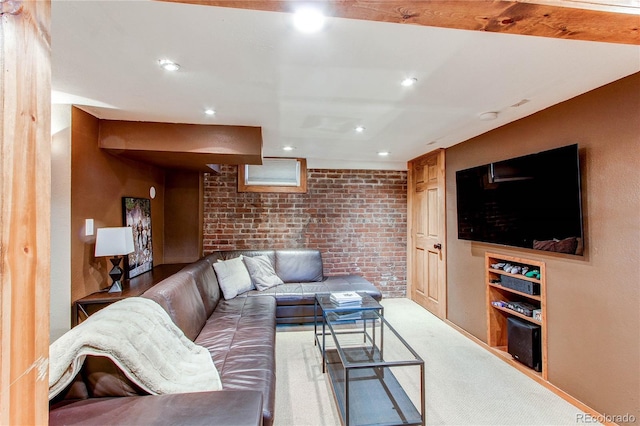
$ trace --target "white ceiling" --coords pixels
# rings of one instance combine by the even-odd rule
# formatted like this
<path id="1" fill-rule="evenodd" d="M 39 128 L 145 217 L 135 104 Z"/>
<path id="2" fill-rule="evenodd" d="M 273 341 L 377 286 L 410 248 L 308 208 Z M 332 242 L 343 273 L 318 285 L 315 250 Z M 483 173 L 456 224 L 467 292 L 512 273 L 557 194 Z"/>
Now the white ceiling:
<path id="1" fill-rule="evenodd" d="M 52 1 L 52 73 L 53 103 L 74 103 L 101 119 L 257 126 L 263 127 L 264 156 L 291 156 L 307 158 L 309 168 L 406 169 L 406 161 L 438 147 L 448 147 L 640 70 L 640 46 L 578 41 L 331 18 L 322 33 L 302 34 L 293 29 L 290 14 L 149 1 Z M 169 73 L 160 69 L 157 60 L 170 57 L 181 65 L 179 72 Z M 480 112 L 499 111 L 496 121 L 479 121 Z M 414 87 L 401 87 L 399 81 L 408 76 L 419 79 Z M 210 107 L 218 111 L 214 117 L 207 117 L 202 110 Z M 384 159 L 376 154 L 384 149 L 392 153 Z M 290 153 L 282 151 L 284 144 L 297 147 Z M 366 128 L 362 134 L 353 130 L 358 124 Z"/>

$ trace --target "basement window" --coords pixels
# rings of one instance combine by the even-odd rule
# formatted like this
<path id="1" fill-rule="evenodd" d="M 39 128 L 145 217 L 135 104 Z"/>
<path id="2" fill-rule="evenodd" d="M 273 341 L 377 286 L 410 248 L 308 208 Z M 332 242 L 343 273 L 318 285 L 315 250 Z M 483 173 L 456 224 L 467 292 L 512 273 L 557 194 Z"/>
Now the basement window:
<path id="1" fill-rule="evenodd" d="M 238 192 L 272 192 L 295 193 L 306 193 L 306 160 L 301 158 L 263 158 L 263 165 L 238 165 Z"/>

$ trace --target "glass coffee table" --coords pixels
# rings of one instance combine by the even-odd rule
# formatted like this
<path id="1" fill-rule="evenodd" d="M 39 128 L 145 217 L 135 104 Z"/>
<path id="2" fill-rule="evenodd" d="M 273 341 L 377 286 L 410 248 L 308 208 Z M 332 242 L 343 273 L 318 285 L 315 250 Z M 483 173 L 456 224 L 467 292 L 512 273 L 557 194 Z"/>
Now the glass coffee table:
<path id="1" fill-rule="evenodd" d="M 341 305 L 336 303 L 331 300 L 331 293 L 319 293 L 315 295 L 314 318 L 314 344 L 319 347 L 322 357 L 322 371 L 325 372 L 325 367 L 326 337 L 328 337 L 326 316 L 330 313 L 336 313 L 344 321 L 352 322 L 360 316 L 362 312 L 369 311 L 378 311 L 382 317 L 385 309 L 381 304 L 368 294 L 364 292 L 357 292 L 362 298 L 361 302 L 358 306 L 350 305 Z M 321 332 L 318 331 L 319 323 L 321 326 Z M 318 319 L 318 312 L 321 312 L 321 317 Z M 362 325 L 366 328 L 366 320 Z M 352 331 L 344 331 L 348 334 Z"/>
<path id="2" fill-rule="evenodd" d="M 323 334 L 316 332 L 316 344 L 321 345 L 323 356 L 323 371 L 327 371 L 343 425 L 425 425 L 424 362 L 419 356 L 384 318 L 382 308 L 374 308 L 372 304 L 367 304 L 367 309 L 322 311 Z M 329 342 L 325 342 L 325 329 Z"/>

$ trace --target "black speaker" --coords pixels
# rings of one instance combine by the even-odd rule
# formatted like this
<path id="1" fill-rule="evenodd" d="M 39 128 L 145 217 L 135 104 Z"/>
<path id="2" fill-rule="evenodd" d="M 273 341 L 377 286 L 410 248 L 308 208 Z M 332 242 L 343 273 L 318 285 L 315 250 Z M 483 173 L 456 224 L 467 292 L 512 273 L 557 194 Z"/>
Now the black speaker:
<path id="1" fill-rule="evenodd" d="M 539 372 L 542 370 L 541 339 L 541 327 L 515 317 L 509 317 L 507 323 L 508 352 L 515 359 L 533 369 Z"/>

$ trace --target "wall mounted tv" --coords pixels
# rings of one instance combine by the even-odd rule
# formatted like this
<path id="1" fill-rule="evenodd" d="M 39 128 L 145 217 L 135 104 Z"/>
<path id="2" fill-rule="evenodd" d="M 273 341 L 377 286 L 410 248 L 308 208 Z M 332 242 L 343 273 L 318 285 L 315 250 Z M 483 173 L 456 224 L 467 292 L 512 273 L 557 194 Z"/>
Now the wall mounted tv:
<path id="1" fill-rule="evenodd" d="M 582 255 L 583 245 L 580 174 L 578 145 L 568 146 L 484 165 L 456 172 L 458 235 L 459 239 Z"/>

